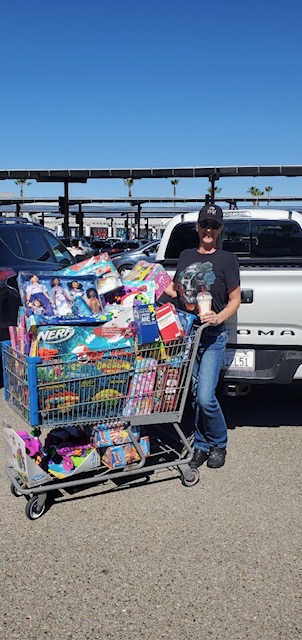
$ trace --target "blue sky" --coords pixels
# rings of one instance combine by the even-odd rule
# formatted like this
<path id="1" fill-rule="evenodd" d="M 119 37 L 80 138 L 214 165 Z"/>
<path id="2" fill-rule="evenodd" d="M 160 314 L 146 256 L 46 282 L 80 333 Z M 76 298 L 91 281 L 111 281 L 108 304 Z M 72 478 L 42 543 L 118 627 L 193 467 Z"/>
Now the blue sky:
<path id="1" fill-rule="evenodd" d="M 217 0 L 211 3 L 200 0 L 127 0 L 2 0 L 0 11 L 1 94 L 0 109 L 1 134 L 0 169 L 25 168 L 123 168 L 287 164 L 302 164 L 301 93 L 302 40 L 301 35 L 302 4 L 300 0 L 290 0 L 280 4 L 273 0 Z M 302 179 L 250 178 L 220 180 L 223 195 L 245 194 L 250 186 L 273 186 L 273 194 L 302 194 Z M 85 185 L 72 185 L 69 192 L 72 196 L 127 195 L 123 180 L 105 181 L 90 181 Z M 171 195 L 173 189 L 168 179 L 135 182 L 132 195 Z M 204 194 L 209 185 L 206 180 L 182 179 L 177 188 L 178 195 L 189 196 Z M 25 195 L 41 196 L 62 195 L 62 185 L 35 183 L 25 189 Z M 0 183 L 0 189 L 18 195 L 18 189 L 11 180 Z"/>

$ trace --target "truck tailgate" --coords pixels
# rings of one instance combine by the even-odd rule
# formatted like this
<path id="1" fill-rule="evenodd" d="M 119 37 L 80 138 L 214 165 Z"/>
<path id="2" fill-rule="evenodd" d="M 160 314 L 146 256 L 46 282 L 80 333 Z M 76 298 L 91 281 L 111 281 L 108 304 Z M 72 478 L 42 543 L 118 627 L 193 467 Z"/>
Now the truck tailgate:
<path id="1" fill-rule="evenodd" d="M 302 345 L 302 269 L 244 269 L 240 271 L 241 277 L 241 288 L 248 301 L 242 303 L 236 315 L 228 321 L 228 327 L 230 335 L 229 341 L 231 344 L 262 345 L 267 347 L 279 345 L 280 347 Z"/>

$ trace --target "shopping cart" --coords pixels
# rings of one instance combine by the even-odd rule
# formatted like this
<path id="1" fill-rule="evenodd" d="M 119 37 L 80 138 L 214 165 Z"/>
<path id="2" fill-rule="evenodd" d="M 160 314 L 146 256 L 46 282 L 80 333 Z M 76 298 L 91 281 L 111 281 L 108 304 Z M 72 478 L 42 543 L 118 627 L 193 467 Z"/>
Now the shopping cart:
<path id="1" fill-rule="evenodd" d="M 24 442 L 18 433 L 8 424 L 4 425 L 8 462 L 4 470 L 11 482 L 11 490 L 14 496 L 24 495 L 27 499 L 25 513 L 31 521 L 41 517 L 58 491 L 73 492 L 80 488 L 112 480 L 116 482 L 141 476 L 148 479 L 154 471 L 167 468 L 177 468 L 180 472 L 182 484 L 188 487 L 194 486 L 199 480 L 199 470 L 189 467 L 194 451 L 180 426 L 190 385 L 192 371 L 202 331 L 207 325 L 194 327 L 190 335 L 165 344 L 161 342 L 145 345 L 134 342 L 133 347 L 93 354 L 89 359 L 67 356 L 54 357 L 50 361 L 25 356 L 13 350 L 8 342 L 2 344 L 4 380 L 4 397 L 10 405 L 34 430 L 34 438 L 43 433 L 47 435 L 55 428 L 76 427 L 88 436 L 94 445 L 85 455 L 83 463 L 76 467 L 71 475 L 64 477 L 54 475 L 29 455 Z M 108 437 L 121 424 L 123 431 L 122 456 L 117 455 L 114 446 L 108 446 Z"/>

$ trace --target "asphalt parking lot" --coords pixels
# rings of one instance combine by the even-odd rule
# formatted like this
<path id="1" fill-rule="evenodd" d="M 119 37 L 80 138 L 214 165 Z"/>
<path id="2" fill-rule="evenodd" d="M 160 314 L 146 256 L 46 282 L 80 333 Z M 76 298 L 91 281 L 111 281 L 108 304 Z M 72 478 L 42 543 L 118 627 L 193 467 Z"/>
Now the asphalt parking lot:
<path id="1" fill-rule="evenodd" d="M 2 587 L 1 610 L 1 637 L 7 640 L 75 639 L 80 640 L 116 639 L 231 640 L 297 640 L 302 634 L 301 591 L 301 456 L 302 442 L 301 385 L 295 384 L 290 387 L 260 388 L 245 398 L 222 400 L 229 426 L 229 443 L 226 466 L 218 471 L 202 467 L 200 484 L 190 488 L 183 487 L 176 470 L 157 471 L 147 483 L 140 479 L 118 487 L 111 482 L 78 493 L 61 497 L 42 518 L 32 523 L 24 516 L 25 498 L 13 498 L 4 471 L 4 447 L 1 447 L 1 559 Z M 4 402 L 1 391 L 0 416 L 13 426 L 26 426 Z"/>

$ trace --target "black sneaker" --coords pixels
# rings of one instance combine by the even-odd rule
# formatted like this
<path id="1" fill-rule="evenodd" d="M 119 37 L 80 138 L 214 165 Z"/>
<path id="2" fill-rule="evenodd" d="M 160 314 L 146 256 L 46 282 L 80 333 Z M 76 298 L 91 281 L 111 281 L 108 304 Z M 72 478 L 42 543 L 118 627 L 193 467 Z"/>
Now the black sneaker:
<path id="1" fill-rule="evenodd" d="M 190 467 L 193 469 L 197 469 L 200 466 L 205 462 L 206 462 L 208 458 L 209 452 L 203 450 L 195 447 L 192 460 L 190 463 Z"/>
<path id="2" fill-rule="evenodd" d="M 225 462 L 226 453 L 226 449 L 225 448 L 215 447 L 215 446 L 210 449 L 210 451 L 207 462 L 207 466 L 210 468 L 219 468 L 223 466 Z"/>

